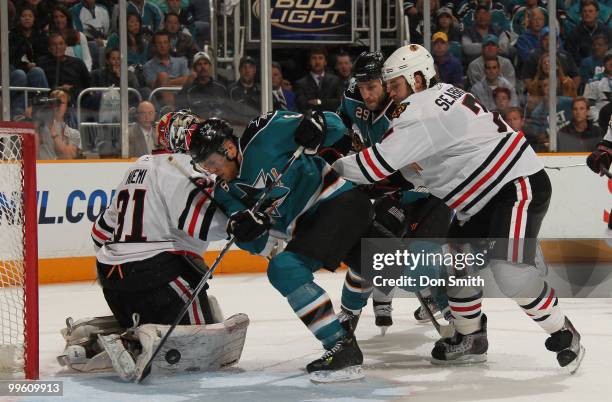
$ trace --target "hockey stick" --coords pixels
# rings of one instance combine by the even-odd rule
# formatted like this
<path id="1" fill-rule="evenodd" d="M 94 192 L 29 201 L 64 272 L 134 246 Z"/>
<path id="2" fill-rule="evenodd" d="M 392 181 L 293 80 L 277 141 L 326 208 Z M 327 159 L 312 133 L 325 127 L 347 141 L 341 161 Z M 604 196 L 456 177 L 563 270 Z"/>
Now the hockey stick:
<path id="1" fill-rule="evenodd" d="M 450 337 L 453 335 L 454 329 L 452 325 L 440 324 L 434 315 L 429 307 L 426 303 L 420 291 L 416 291 L 415 294 L 423 309 L 427 315 L 432 324 L 436 330 L 442 338 Z"/>
<path id="2" fill-rule="evenodd" d="M 157 347 L 149 359 L 137 381 L 138 383 L 142 383 L 151 373 L 153 361 L 159 353 L 166 342 L 170 335 L 183 318 L 194 301 L 202 290 L 222 259 L 236 240 L 233 235 L 208 270 L 202 278 L 189 299 L 183 307 L 175 320 L 159 343 Z M 251 210 L 257 212 L 272 190 L 280 181 L 280 180 L 296 159 L 302 154 L 304 147 L 300 146 L 283 167 L 277 177 L 267 185 L 262 195 Z M 194 266 L 193 262 L 189 261 Z"/>
<path id="3" fill-rule="evenodd" d="M 206 187 L 202 186 L 198 179 L 193 177 L 181 164 L 177 162 L 173 155 L 169 155 L 168 158 L 168 162 L 174 167 L 182 173 L 204 196 L 210 200 L 211 204 L 213 204 L 227 216 L 227 213 L 225 207 L 215 200 L 211 194 L 206 191 Z"/>

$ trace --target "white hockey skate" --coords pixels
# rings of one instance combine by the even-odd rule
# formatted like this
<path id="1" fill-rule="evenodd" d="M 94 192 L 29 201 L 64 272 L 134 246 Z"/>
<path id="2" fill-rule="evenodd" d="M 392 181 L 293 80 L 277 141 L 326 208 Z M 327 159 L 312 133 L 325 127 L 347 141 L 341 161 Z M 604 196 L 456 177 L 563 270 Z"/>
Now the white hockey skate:
<path id="1" fill-rule="evenodd" d="M 570 321 L 566 316 L 563 327 L 558 331 L 554 333 L 546 340 L 545 345 L 547 349 L 557 353 L 557 359 L 560 366 L 565 368 L 570 374 L 574 374 L 580 366 L 585 354 L 585 347 L 580 343 L 581 337 Z"/>

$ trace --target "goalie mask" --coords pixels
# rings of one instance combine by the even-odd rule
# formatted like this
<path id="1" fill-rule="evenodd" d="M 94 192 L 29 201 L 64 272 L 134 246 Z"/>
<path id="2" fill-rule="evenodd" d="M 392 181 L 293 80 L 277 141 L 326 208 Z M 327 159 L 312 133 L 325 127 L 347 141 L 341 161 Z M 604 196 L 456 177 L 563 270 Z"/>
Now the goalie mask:
<path id="1" fill-rule="evenodd" d="M 227 157 L 227 152 L 223 144 L 227 138 L 237 143 L 238 139 L 233 133 L 233 129 L 230 124 L 224 120 L 217 118 L 211 118 L 201 123 L 197 124 L 192 132 L 189 151 L 194 163 L 198 164 L 207 160 L 212 154 L 217 153 Z"/>
<path id="2" fill-rule="evenodd" d="M 193 131 L 201 121 L 201 118 L 190 111 L 186 110 L 179 110 L 181 111 L 168 113 L 161 118 L 157 126 L 158 143 L 167 151 L 174 153 L 184 153 L 188 152 Z"/>

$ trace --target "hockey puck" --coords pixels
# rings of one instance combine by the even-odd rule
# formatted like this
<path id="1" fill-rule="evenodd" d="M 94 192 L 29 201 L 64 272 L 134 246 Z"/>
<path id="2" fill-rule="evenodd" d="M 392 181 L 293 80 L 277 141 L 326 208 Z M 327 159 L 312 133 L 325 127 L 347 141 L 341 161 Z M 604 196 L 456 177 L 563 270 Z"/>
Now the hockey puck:
<path id="1" fill-rule="evenodd" d="M 179 362 L 181 358 L 181 356 L 180 352 L 176 349 L 172 349 L 165 353 L 165 360 L 171 365 L 175 364 Z"/>

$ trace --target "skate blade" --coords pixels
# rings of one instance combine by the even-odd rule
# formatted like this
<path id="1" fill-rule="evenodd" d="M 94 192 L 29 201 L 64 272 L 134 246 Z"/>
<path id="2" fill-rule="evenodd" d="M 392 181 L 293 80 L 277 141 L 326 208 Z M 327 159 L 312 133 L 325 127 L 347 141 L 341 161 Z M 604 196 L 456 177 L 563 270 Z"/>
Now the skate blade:
<path id="1" fill-rule="evenodd" d="M 327 370 L 315 371 L 310 374 L 310 378 L 311 382 L 316 383 L 331 383 L 353 381 L 363 379 L 365 376 L 362 369 L 361 365 L 354 366 L 350 366 L 343 369 L 337 370 Z"/>
<path id="2" fill-rule="evenodd" d="M 487 354 L 472 355 L 462 356 L 456 359 L 450 360 L 442 360 L 431 358 L 431 363 L 435 365 L 447 366 L 458 365 L 469 365 L 483 363 L 487 361 Z"/>
<path id="3" fill-rule="evenodd" d="M 576 373 L 580 366 L 585 354 L 585 350 L 584 346 L 580 345 L 580 349 L 578 354 L 576 358 L 571 363 L 566 366 L 565 367 L 565 368 L 571 376 L 572 375 Z"/>

